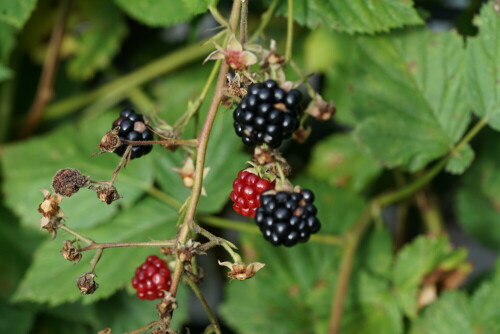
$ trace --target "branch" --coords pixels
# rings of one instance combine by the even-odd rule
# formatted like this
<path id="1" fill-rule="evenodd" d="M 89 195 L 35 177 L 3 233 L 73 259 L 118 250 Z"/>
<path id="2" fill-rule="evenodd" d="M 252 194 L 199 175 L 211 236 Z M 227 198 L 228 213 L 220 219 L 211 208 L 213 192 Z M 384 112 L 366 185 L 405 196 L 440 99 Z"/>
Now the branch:
<path id="1" fill-rule="evenodd" d="M 43 112 L 47 103 L 52 99 L 54 78 L 57 71 L 59 56 L 59 52 L 62 42 L 71 2 L 71 0 L 64 0 L 61 7 L 56 23 L 52 31 L 49 47 L 46 55 L 39 83 L 35 98 L 31 107 L 30 108 L 24 130 L 21 134 L 22 139 L 28 137 L 36 128 L 39 124 L 41 120 Z"/>

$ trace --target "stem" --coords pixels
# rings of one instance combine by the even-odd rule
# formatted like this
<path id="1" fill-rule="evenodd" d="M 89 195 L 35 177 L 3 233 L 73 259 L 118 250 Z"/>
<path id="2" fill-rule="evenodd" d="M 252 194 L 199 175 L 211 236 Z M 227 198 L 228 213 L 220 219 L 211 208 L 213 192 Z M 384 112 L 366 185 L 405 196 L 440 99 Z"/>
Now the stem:
<path id="1" fill-rule="evenodd" d="M 14 84 L 13 80 L 3 82 L 0 86 L 0 143 L 4 142 L 7 138 L 9 134 L 9 123 L 11 116 L 13 103 L 14 91 Z"/>
<path id="2" fill-rule="evenodd" d="M 151 322 L 146 325 L 132 331 L 124 333 L 127 334 L 137 334 L 145 332 L 145 331 L 150 329 L 155 326 L 159 326 L 161 324 L 161 320 L 156 320 Z"/>
<path id="3" fill-rule="evenodd" d="M 128 247 L 175 247 L 176 245 L 175 240 L 164 240 L 166 241 L 161 241 L 139 242 L 132 242 L 110 243 L 93 243 L 77 251 L 82 252 L 94 249 L 105 249 L 109 248 Z"/>
<path id="4" fill-rule="evenodd" d="M 201 193 L 203 180 L 203 175 L 205 159 L 208 142 L 212 126 L 221 100 L 223 96 L 224 87 L 226 82 L 226 78 L 228 71 L 228 67 L 227 63 L 222 63 L 214 94 L 203 127 L 199 136 L 198 135 L 199 145 L 197 152 L 194 184 L 192 190 L 191 199 L 186 210 L 186 216 L 178 234 L 177 239 L 180 244 L 185 244 L 189 235 L 190 227 L 194 219 L 199 198 Z M 183 266 L 177 258 L 176 267 L 173 276 L 170 292 L 175 297 L 183 270 Z M 233 32 L 236 28 L 240 6 L 240 0 L 233 0 L 233 4 L 229 20 L 231 29 Z M 229 33 L 226 39 L 226 44 L 229 37 Z"/>
<path id="5" fill-rule="evenodd" d="M 98 249 L 95 254 L 93 258 L 90 263 L 90 273 L 94 273 L 95 271 L 96 266 L 100 259 L 104 250 L 105 249 Z"/>
<path id="6" fill-rule="evenodd" d="M 289 62 L 290 61 L 292 56 L 293 40 L 293 0 L 288 0 L 288 4 L 287 31 L 286 47 L 285 54 L 285 62 Z"/>
<path id="7" fill-rule="evenodd" d="M 93 244 L 94 242 L 93 240 L 85 237 L 76 232 L 64 225 L 63 225 L 59 227 L 59 228 L 71 234 L 77 238 L 78 239 L 83 241 L 89 245 Z"/>
<path id="8" fill-rule="evenodd" d="M 26 138 L 36 129 L 40 122 L 46 105 L 53 98 L 53 87 L 55 75 L 57 72 L 59 57 L 59 52 L 64 35 L 65 28 L 70 8 L 71 0 L 64 0 L 61 6 L 57 20 L 52 32 L 48 50 L 45 58 L 43 67 L 35 98 L 31 107 L 28 113 L 26 124 L 24 130 L 21 134 L 21 138 Z"/>
<path id="9" fill-rule="evenodd" d="M 198 146 L 198 140 L 196 139 L 183 140 L 171 138 L 164 138 L 163 140 L 153 141 L 155 140 L 149 141 L 137 141 L 121 140 L 121 142 L 125 144 L 134 146 L 141 145 L 163 144 L 169 144 L 177 146 L 190 146 L 194 147 Z"/>
<path id="10" fill-rule="evenodd" d="M 341 261 L 338 278 L 333 297 L 332 306 L 330 315 L 329 334 L 336 334 L 339 332 L 341 320 L 343 312 L 343 305 L 347 291 L 352 268 L 353 261 L 359 241 L 369 225 L 371 217 L 372 207 L 368 204 L 356 223 L 351 230 L 346 233 L 345 246 Z"/>
<path id="11" fill-rule="evenodd" d="M 184 278 L 202 305 L 215 331 L 215 333 L 221 333 L 220 328 L 220 326 L 214 313 L 208 304 L 206 300 L 201 292 L 199 288 L 192 280 L 189 276 L 185 275 Z"/>
<path id="12" fill-rule="evenodd" d="M 436 236 L 443 234 L 443 222 L 441 213 L 437 204 L 436 198 L 429 193 L 423 189 L 416 192 L 415 197 L 416 203 L 420 211 L 427 230 L 427 233 L 431 235 Z"/>
<path id="13" fill-rule="evenodd" d="M 211 51 L 213 47 L 211 44 L 202 44 L 196 43 L 171 53 L 148 64 L 126 75 L 120 77 L 91 91 L 73 96 L 48 106 L 44 115 L 44 119 L 52 119 L 64 116 L 97 100 L 111 97 L 120 99 L 127 95 L 131 90 L 156 77 L 177 69 L 196 60 L 201 58 Z"/>
<path id="14" fill-rule="evenodd" d="M 221 228 L 234 230 L 247 233 L 256 234 L 261 234 L 257 226 L 253 225 L 249 225 L 244 223 L 213 216 L 203 215 L 197 217 L 202 223 L 211 226 Z M 342 237 L 337 236 L 333 235 L 319 234 L 315 234 L 310 236 L 310 242 L 316 243 L 327 244 L 335 246 L 342 246 L 344 242 Z"/>
<path id="15" fill-rule="evenodd" d="M 246 41 L 247 30 L 248 18 L 248 1 L 250 0 L 241 0 L 241 5 L 240 26 L 240 42 L 243 47 Z"/>
<path id="16" fill-rule="evenodd" d="M 263 32 L 273 17 L 274 12 L 279 2 L 279 0 L 273 0 L 266 12 L 264 12 L 261 19 L 260 24 L 248 41 L 251 43 L 252 42 L 263 33 Z"/>

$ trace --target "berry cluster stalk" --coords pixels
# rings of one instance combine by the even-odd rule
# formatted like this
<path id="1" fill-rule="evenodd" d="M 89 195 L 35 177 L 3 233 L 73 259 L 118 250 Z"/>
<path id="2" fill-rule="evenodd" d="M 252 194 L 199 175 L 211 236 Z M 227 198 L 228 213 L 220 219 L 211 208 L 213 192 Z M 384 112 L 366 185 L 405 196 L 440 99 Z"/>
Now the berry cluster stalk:
<path id="1" fill-rule="evenodd" d="M 178 242 L 182 245 L 186 243 L 195 218 L 196 210 L 202 188 L 203 178 L 203 174 L 205 163 L 206 152 L 213 123 L 220 103 L 223 96 L 224 87 L 226 82 L 226 78 L 228 71 L 228 64 L 224 62 L 221 66 L 215 90 L 205 121 L 202 129 L 198 138 L 198 146 L 196 160 L 196 165 L 194 183 L 189 203 L 183 223 L 180 228 L 177 238 Z M 183 265 L 178 258 L 172 280 L 172 285 L 170 291 L 173 296 L 175 296 L 178 288 L 183 271 Z M 235 31 L 237 26 L 241 4 L 240 0 L 234 0 L 229 20 L 229 25 L 231 30 Z"/>

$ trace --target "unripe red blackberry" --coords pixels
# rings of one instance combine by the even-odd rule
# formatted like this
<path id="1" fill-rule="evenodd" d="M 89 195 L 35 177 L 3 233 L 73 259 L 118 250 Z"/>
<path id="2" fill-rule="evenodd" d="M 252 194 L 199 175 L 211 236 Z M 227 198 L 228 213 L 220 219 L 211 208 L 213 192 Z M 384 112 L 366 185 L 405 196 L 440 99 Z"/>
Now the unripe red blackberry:
<path id="1" fill-rule="evenodd" d="M 248 89 L 248 93 L 242 100 L 233 113 L 235 133 L 240 137 L 245 145 L 252 146 L 266 144 L 273 148 L 279 147 L 283 140 L 290 138 L 293 133 L 299 126 L 299 118 L 302 111 L 301 103 L 302 95 L 299 90 L 293 89 L 286 92 L 278 86 L 277 82 L 273 80 L 268 80 L 263 83 L 252 84 Z"/>
<path id="2" fill-rule="evenodd" d="M 300 242 L 305 242 L 309 239 L 310 235 L 318 232 L 321 226 L 320 221 L 316 218 L 317 210 L 313 203 L 314 201 L 314 194 L 309 189 L 304 189 L 299 193 L 282 191 L 272 194 L 262 194 L 260 200 L 262 205 L 256 210 L 255 221 L 264 236 L 264 238 L 276 246 L 283 245 L 290 247 Z"/>
<path id="3" fill-rule="evenodd" d="M 171 284 L 171 274 L 165 262 L 156 256 L 154 255 L 150 255 L 143 264 L 138 267 L 135 272 L 135 275 L 132 279 L 132 285 L 137 291 L 137 296 L 143 300 L 147 299 L 151 300 L 165 297 L 165 291 L 169 291 Z"/>
<path id="4" fill-rule="evenodd" d="M 135 113 L 136 112 L 130 109 L 126 109 L 120 113 L 120 117 L 113 122 L 112 129 L 119 127 L 118 135 L 120 140 L 139 141 L 149 141 L 153 140 L 153 134 L 145 122 L 143 115 Z M 133 159 L 149 153 L 152 149 L 152 145 L 135 145 L 137 146 L 132 146 L 130 159 Z M 114 150 L 115 153 L 122 157 L 125 152 L 128 145 L 124 144 Z"/>
<path id="5" fill-rule="evenodd" d="M 237 178 L 233 182 L 233 190 L 230 195 L 231 200 L 234 202 L 233 209 L 240 214 L 246 216 L 254 217 L 257 209 L 260 205 L 260 194 L 269 189 L 274 189 L 275 182 L 260 177 L 250 171 L 253 168 L 250 168 L 239 171 Z"/>

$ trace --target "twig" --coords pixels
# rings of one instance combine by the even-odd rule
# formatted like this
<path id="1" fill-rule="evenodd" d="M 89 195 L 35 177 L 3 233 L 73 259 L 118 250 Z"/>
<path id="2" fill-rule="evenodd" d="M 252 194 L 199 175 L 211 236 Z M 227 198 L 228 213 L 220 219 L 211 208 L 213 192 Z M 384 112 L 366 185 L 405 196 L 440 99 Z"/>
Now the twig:
<path id="1" fill-rule="evenodd" d="M 130 247 L 172 247 L 176 246 L 176 240 L 163 240 L 165 241 L 160 241 L 138 242 L 132 242 L 110 243 L 93 243 L 85 247 L 77 250 L 80 252 L 82 252 L 94 249 L 105 249 L 109 248 Z"/>
<path id="2" fill-rule="evenodd" d="M 443 222 L 442 215 L 437 204 L 435 197 L 425 189 L 421 189 L 415 193 L 415 201 L 419 209 L 426 227 L 428 234 L 436 236 L 443 234 Z"/>
<path id="3" fill-rule="evenodd" d="M 137 334 L 145 332 L 145 331 L 150 329 L 155 326 L 160 326 L 161 324 L 161 320 L 156 320 L 151 322 L 146 325 L 132 331 L 124 333 L 125 334 Z"/>
<path id="4" fill-rule="evenodd" d="M 214 313 L 208 304 L 206 300 L 201 292 L 199 288 L 188 275 L 184 275 L 184 279 L 188 284 L 191 288 L 194 293 L 199 300 L 203 307 L 216 333 L 220 334 L 221 333 L 220 328 L 220 326 Z"/>
<path id="5" fill-rule="evenodd" d="M 121 142 L 128 145 L 137 146 L 143 145 L 164 144 L 168 144 L 178 146 L 190 146 L 194 147 L 198 146 L 198 140 L 196 139 L 183 140 L 171 138 L 164 138 L 163 140 L 141 141 L 137 141 L 121 140 Z"/>
<path id="6" fill-rule="evenodd" d="M 63 38 L 66 24 L 70 8 L 71 0 L 64 0 L 61 6 L 57 20 L 52 32 L 48 50 L 45 59 L 35 99 L 28 113 L 26 124 L 21 134 L 21 138 L 26 138 L 34 131 L 41 121 L 42 115 L 46 105 L 52 98 L 53 94 L 53 85 L 59 59 L 59 52 Z"/>
<path id="7" fill-rule="evenodd" d="M 293 39 L 293 26 L 294 20 L 293 15 L 293 0 L 288 0 L 288 4 L 287 31 L 286 47 L 285 54 L 285 62 L 289 62 L 290 61 L 292 57 Z"/>
<path id="8" fill-rule="evenodd" d="M 243 47 L 246 41 L 247 32 L 248 16 L 248 4 L 249 0 L 241 0 L 241 4 L 240 25 L 240 42 Z"/>
<path id="9" fill-rule="evenodd" d="M 90 273 L 94 273 L 95 271 L 95 269 L 103 253 L 104 249 L 97 249 L 97 250 L 93 258 L 90 263 Z"/>
<path id="10" fill-rule="evenodd" d="M 94 242 L 93 240 L 81 235 L 80 234 L 64 225 L 63 225 L 59 227 L 59 228 L 71 234 L 77 238 L 78 239 L 83 241 L 89 245 L 93 244 Z"/>

